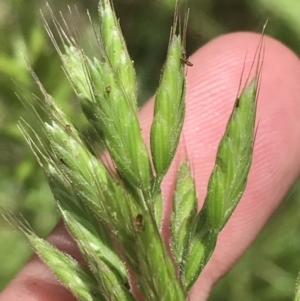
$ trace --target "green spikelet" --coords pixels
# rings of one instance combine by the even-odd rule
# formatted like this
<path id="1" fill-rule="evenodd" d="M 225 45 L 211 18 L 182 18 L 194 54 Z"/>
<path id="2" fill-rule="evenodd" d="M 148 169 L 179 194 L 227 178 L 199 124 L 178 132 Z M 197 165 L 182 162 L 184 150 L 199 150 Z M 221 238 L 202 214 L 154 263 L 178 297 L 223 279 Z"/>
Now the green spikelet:
<path id="1" fill-rule="evenodd" d="M 51 244 L 44 240 L 31 233 L 25 233 L 26 237 L 35 251 L 41 258 L 52 270 L 55 275 L 60 281 L 66 287 L 73 293 L 75 297 L 82 301 L 88 301 L 105 300 L 100 291 L 98 287 L 98 283 L 91 273 L 82 266 L 76 261 L 68 255 L 60 251 L 52 246 Z"/>
<path id="2" fill-rule="evenodd" d="M 189 163 L 183 162 L 180 167 L 177 174 L 176 187 L 173 202 L 173 209 L 171 219 L 171 229 L 172 233 L 171 238 L 171 242 L 172 252 L 180 268 L 183 263 L 185 254 L 188 244 L 190 229 L 192 228 L 197 212 L 197 202 L 196 189 L 193 177 L 190 170 Z"/>
<path id="3" fill-rule="evenodd" d="M 255 135 L 254 131 L 255 127 L 256 105 L 258 79 L 256 76 L 249 85 L 245 87 L 241 94 L 237 99 L 231 116 L 224 135 L 221 141 L 218 149 L 215 167 L 211 175 L 208 187 L 208 192 L 205 203 L 208 213 L 210 226 L 215 232 L 219 232 L 223 227 L 232 213 L 243 193 L 245 189 L 248 175 L 252 160 L 252 155 L 254 139 Z"/>
<path id="4" fill-rule="evenodd" d="M 257 97 L 258 73 L 251 82 L 243 90 L 235 102 L 233 110 L 227 125 L 225 133 L 219 145 L 216 159 L 215 166 L 210 177 L 207 193 L 203 207 L 196 218 L 189 242 L 188 251 L 186 255 L 185 265 L 182 269 L 182 281 L 185 288 L 189 290 L 210 258 L 215 246 L 218 235 L 228 220 L 239 201 L 245 189 L 248 175 L 252 160 L 252 154 L 255 135 L 255 124 Z"/>
<path id="5" fill-rule="evenodd" d="M 185 66 L 182 60 L 183 54 L 185 50 L 181 42 L 181 36 L 176 34 L 176 22 L 174 22 L 173 28 L 171 34 L 167 59 L 163 71 L 159 87 L 156 95 L 154 113 L 154 117 L 151 129 L 151 133 L 150 140 L 152 157 L 157 179 L 156 180 L 159 184 L 166 173 L 174 157 L 178 144 L 184 119 L 185 109 L 185 104 L 184 100 L 185 96 Z"/>

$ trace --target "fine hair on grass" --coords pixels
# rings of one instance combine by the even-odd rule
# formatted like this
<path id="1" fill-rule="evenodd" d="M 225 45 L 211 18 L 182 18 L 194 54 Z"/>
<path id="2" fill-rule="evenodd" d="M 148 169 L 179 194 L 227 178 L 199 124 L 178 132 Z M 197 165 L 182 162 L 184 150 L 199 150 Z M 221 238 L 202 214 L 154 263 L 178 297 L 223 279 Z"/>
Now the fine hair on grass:
<path id="1" fill-rule="evenodd" d="M 136 300 L 136 290 L 147 301 L 187 301 L 189 292 L 212 255 L 220 232 L 226 224 L 243 195 L 252 161 L 253 146 L 255 142 L 257 101 L 262 68 L 263 36 L 259 42 L 252 69 L 254 74 L 239 90 L 217 151 L 214 167 L 211 173 L 203 206 L 199 208 L 195 181 L 190 162 L 186 159 L 178 163 L 169 228 L 171 232 L 170 242 L 167 246 L 161 235 L 163 200 L 161 185 L 174 159 L 179 142 L 185 117 L 186 73 L 194 65 L 186 56 L 185 40 L 188 17 L 188 9 L 181 18 L 179 3 L 175 7 L 174 20 L 170 35 L 167 55 L 156 94 L 150 137 L 149 150 L 142 136 L 138 118 L 137 83 L 134 65 L 129 55 L 111 0 L 100 0 L 98 8 L 99 14 L 99 24 L 93 24 L 98 51 L 91 55 L 79 46 L 77 31 L 69 27 L 64 18 L 59 21 L 49 7 L 56 34 L 45 20 L 45 28 L 61 59 L 63 68 L 76 95 L 84 116 L 108 152 L 100 157 L 70 119 L 57 104 L 56 100 L 47 92 L 33 70 L 30 70 L 43 96 L 43 100 L 36 99 L 47 116 L 46 122 L 35 112 L 46 137 L 42 139 L 27 122 L 21 119 L 18 125 L 44 172 L 62 218 L 87 264 L 82 264 L 35 234 L 26 223 L 6 215 L 17 226 L 34 250 L 50 268 L 61 283 L 70 290 L 77 299 L 83 301 L 125 301 Z M 133 289 L 132 278 L 137 285 Z"/>

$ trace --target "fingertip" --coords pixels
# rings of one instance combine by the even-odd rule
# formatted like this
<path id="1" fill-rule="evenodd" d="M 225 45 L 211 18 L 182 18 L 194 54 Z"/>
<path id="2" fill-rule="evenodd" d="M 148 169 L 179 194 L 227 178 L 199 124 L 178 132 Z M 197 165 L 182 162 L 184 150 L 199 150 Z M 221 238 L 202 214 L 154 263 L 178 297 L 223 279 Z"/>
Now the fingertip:
<path id="1" fill-rule="evenodd" d="M 298 57 L 283 44 L 270 37 L 265 36 L 262 74 L 259 93 L 257 117 L 259 123 L 254 150 L 253 163 L 250 173 L 245 194 L 229 222 L 220 235 L 215 253 L 200 278 L 193 291 L 196 300 L 205 300 L 213 283 L 227 271 L 253 240 L 261 228 L 278 205 L 299 174 L 300 166 L 300 125 L 299 121 L 300 109 L 300 65 Z M 188 59 L 195 65 L 187 70 L 186 116 L 180 144 L 174 161 L 163 183 L 164 204 L 166 216 L 170 213 L 172 205 L 172 198 L 175 177 L 178 166 L 178 161 L 185 157 L 189 158 L 193 167 L 200 208 L 205 197 L 209 177 L 214 165 L 218 144 L 223 134 L 235 100 L 237 95 L 242 74 L 247 78 L 252 66 L 261 38 L 260 34 L 244 32 L 230 34 L 216 38 L 200 49 Z M 152 119 L 153 109 L 153 98 L 141 112 L 141 120 L 144 135 L 149 144 L 149 131 Z"/>
<path id="2" fill-rule="evenodd" d="M 251 169 L 245 194 L 229 222 L 220 235 L 216 249 L 210 262 L 204 271 L 194 291 L 197 300 L 205 300 L 212 284 L 228 270 L 249 245 L 272 213 L 277 207 L 299 174 L 300 166 L 300 125 L 299 121 L 300 107 L 300 66 L 298 57 L 283 44 L 269 37 L 264 37 L 265 49 L 261 84 L 259 93 L 257 117 L 259 121 L 257 136 L 254 149 L 253 164 Z M 208 178 L 213 167 L 218 144 L 222 136 L 235 99 L 244 61 L 245 65 L 244 74 L 248 73 L 252 65 L 253 58 L 259 42 L 260 35 L 251 33 L 235 33 L 217 38 L 202 48 L 191 59 L 195 67 L 199 62 L 199 68 L 189 71 L 187 102 L 187 114 L 184 133 L 190 155 L 193 159 L 200 203 L 205 197 Z"/>

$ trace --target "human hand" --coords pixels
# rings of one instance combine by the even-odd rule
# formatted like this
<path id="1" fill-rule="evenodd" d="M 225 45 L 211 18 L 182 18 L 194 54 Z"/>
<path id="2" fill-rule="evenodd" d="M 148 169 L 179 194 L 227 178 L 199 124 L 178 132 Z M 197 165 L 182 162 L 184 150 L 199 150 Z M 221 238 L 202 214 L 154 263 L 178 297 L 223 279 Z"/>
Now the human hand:
<path id="1" fill-rule="evenodd" d="M 287 47 L 272 39 L 265 36 L 265 52 L 261 85 L 259 95 L 257 117 L 259 124 L 254 150 L 253 163 L 244 195 L 232 217 L 219 236 L 217 246 L 213 255 L 191 292 L 191 301 L 206 301 L 213 284 L 229 269 L 248 247 L 268 218 L 276 208 L 298 175 L 300 167 L 300 91 L 300 61 Z M 213 167 L 218 144 L 223 133 L 237 93 L 240 78 L 247 51 L 244 74 L 248 75 L 259 40 L 259 35 L 250 33 L 235 33 L 215 39 L 196 52 L 190 59 L 194 66 L 188 69 L 187 84 L 187 110 L 181 143 L 177 153 L 177 159 L 188 158 L 192 162 L 199 200 L 204 201 L 208 179 Z M 72 295 L 60 285 L 51 271 L 34 255 L 29 262 L 0 295 L 0 301 L 74 301 Z M 75 244 L 61 223 L 56 228 L 49 237 L 49 241 L 78 259 L 80 256 Z M 170 212 L 176 165 L 176 158 L 163 184 L 165 212 Z M 139 113 L 145 139 L 148 141 L 153 109 L 153 101 L 149 101 Z M 166 222 L 163 234 L 167 235 Z"/>

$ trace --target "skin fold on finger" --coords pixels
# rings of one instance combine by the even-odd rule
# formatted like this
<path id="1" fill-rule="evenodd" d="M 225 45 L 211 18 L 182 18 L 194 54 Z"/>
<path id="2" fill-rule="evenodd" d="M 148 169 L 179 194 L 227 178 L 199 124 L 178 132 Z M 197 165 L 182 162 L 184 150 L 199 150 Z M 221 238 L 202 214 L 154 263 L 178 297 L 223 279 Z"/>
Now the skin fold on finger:
<path id="1" fill-rule="evenodd" d="M 227 271 L 249 245 L 289 188 L 298 174 L 299 169 L 300 129 L 298 118 L 300 111 L 300 65 L 296 56 L 282 44 L 266 37 L 262 80 L 258 106 L 259 126 L 256 139 L 252 169 L 245 194 L 231 220 L 222 232 L 214 255 L 193 290 L 191 300 L 205 300 L 213 283 Z M 217 38 L 209 43 L 193 55 L 190 60 L 195 66 L 188 69 L 187 104 L 186 118 L 181 141 L 175 160 L 163 184 L 163 191 L 165 202 L 165 217 L 169 216 L 176 168 L 180 159 L 188 157 L 192 164 L 196 181 L 200 207 L 204 199 L 208 179 L 214 163 L 218 143 L 223 133 L 237 93 L 244 62 L 245 66 L 244 75 L 248 73 L 260 38 L 258 34 L 244 33 L 236 33 Z M 46 301 L 69 301 L 74 300 L 66 290 L 61 288 L 49 270 L 34 256 L 32 259 L 0 296 L 0 301 L 31 301 L 35 300 Z M 49 238 L 53 243 L 73 254 L 76 248 L 74 243 L 60 225 Z M 149 141 L 149 130 L 152 118 L 153 102 L 149 102 L 141 111 L 141 119 L 144 137 Z M 168 233 L 165 221 L 163 233 Z"/>
<path id="2" fill-rule="evenodd" d="M 254 150 L 253 163 L 250 173 L 245 194 L 229 222 L 220 234 L 215 252 L 192 291 L 190 300 L 206 300 L 212 285 L 226 272 L 241 255 L 253 240 L 268 218 L 278 205 L 298 175 L 300 166 L 300 125 L 299 121 L 300 111 L 300 63 L 298 58 L 289 50 L 285 46 L 271 38 L 265 37 L 264 41 L 265 47 L 261 84 L 258 101 L 258 109 L 257 113 L 258 127 Z M 189 59 L 195 66 L 188 69 L 187 86 L 187 109 L 181 144 L 178 150 L 177 155 L 163 184 L 166 220 L 170 215 L 175 176 L 179 161 L 187 157 L 191 162 L 196 182 L 200 208 L 204 200 L 208 180 L 214 164 L 218 144 L 223 134 L 236 97 L 243 68 L 245 61 L 244 77 L 248 76 L 260 39 L 259 35 L 251 33 L 234 33 L 216 39 L 207 44 Z M 148 129 L 152 119 L 146 113 L 151 110 L 152 102 L 141 112 L 145 137 L 149 137 Z M 168 238 L 169 230 L 165 221 L 164 233 Z"/>

